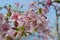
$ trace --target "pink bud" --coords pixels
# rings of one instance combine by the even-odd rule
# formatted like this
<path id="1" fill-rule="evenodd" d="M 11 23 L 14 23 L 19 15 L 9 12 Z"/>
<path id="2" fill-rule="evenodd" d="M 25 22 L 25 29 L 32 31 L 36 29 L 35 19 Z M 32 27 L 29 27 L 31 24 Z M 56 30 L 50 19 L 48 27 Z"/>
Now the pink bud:
<path id="1" fill-rule="evenodd" d="M 47 7 L 44 7 L 43 9 L 44 13 L 47 13 L 49 11 Z"/>
<path id="2" fill-rule="evenodd" d="M 10 27 L 11 26 L 7 23 L 3 23 L 1 26 L 2 31 L 8 31 Z"/>
<path id="3" fill-rule="evenodd" d="M 13 13 L 11 18 L 14 20 L 18 20 L 19 14 L 20 13 Z"/>
<path id="4" fill-rule="evenodd" d="M 18 3 L 15 3 L 15 4 L 18 8 L 19 6 L 22 7 L 22 4 Z"/>
<path id="5" fill-rule="evenodd" d="M 51 5 L 51 0 L 46 0 L 46 5 L 49 6 Z"/>

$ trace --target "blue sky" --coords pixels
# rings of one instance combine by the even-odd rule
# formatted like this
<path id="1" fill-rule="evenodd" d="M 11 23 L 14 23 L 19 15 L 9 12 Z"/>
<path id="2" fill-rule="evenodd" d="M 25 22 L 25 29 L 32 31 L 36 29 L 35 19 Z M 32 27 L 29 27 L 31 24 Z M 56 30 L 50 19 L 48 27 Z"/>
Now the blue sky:
<path id="1" fill-rule="evenodd" d="M 24 5 L 23 10 L 28 10 L 28 6 L 29 2 L 34 1 L 32 0 L 12 0 L 14 1 L 10 0 L 0 0 L 0 6 L 2 6 L 2 7 L 9 4 L 11 5 L 15 5 L 13 4 L 17 2 L 23 4 Z M 0 11 L 1 12 L 5 13 L 7 11 L 4 9 Z"/>

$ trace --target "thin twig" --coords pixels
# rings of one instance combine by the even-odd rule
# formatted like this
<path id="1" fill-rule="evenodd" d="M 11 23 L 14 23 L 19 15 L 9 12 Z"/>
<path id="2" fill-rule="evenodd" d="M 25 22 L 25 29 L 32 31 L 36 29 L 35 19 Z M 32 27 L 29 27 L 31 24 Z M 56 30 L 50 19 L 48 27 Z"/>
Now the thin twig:
<path id="1" fill-rule="evenodd" d="M 58 37 L 58 40 L 59 40 L 59 32 L 58 21 L 58 16 L 56 6 L 54 6 L 56 11 L 56 29 Z"/>

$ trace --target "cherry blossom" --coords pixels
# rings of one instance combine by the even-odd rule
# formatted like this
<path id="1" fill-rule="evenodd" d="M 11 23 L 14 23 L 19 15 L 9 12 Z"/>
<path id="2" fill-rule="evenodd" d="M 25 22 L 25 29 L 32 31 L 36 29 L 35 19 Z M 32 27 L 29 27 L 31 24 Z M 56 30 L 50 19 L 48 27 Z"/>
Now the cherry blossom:
<path id="1" fill-rule="evenodd" d="M 49 11 L 47 7 L 44 7 L 43 9 L 44 13 L 47 13 Z"/>
<path id="2" fill-rule="evenodd" d="M 14 20 L 18 20 L 19 14 L 19 13 L 14 12 L 13 14 L 12 12 L 12 17 L 10 17 Z"/>
<path id="3" fill-rule="evenodd" d="M 46 5 L 49 6 L 51 5 L 51 0 L 46 0 Z"/>
<path id="4" fill-rule="evenodd" d="M 8 31 L 6 35 L 7 36 L 14 37 L 14 32 L 16 32 L 12 29 L 8 30 Z"/>
<path id="5" fill-rule="evenodd" d="M 2 23 L 1 28 L 2 31 L 8 31 L 10 27 L 11 26 L 7 23 Z"/>
<path id="6" fill-rule="evenodd" d="M 21 13 L 20 13 L 17 11 L 16 13 L 15 11 L 11 10 L 11 14 L 9 18 L 7 15 L 6 16 L 2 14 L 0 14 L 0 32 L 1 32 L 1 34 L 3 33 L 3 34 L 6 34 L 4 36 L 5 39 L 6 39 L 6 37 L 11 37 L 12 39 L 15 40 L 16 36 L 17 38 L 27 37 L 28 35 L 31 35 L 33 33 L 35 34 L 35 33 L 38 33 L 40 37 L 41 36 L 43 40 L 48 40 L 48 37 L 51 37 L 52 36 L 52 34 L 50 29 L 51 29 L 49 25 L 49 19 L 46 17 L 47 12 L 50 10 L 47 8 L 47 6 L 49 7 L 49 6 L 51 6 L 52 4 L 51 4 L 51 0 L 46 0 L 46 3 L 45 6 L 43 8 L 41 8 L 42 9 L 42 13 L 40 13 L 41 10 L 37 9 L 38 7 L 37 6 L 38 5 L 38 2 L 32 2 L 30 3 L 30 9 L 32 8 L 33 10 L 29 10 L 21 14 Z M 15 3 L 16 6 L 22 6 L 19 3 Z M 37 14 L 36 11 L 39 13 Z M 8 18 L 8 19 L 5 19 L 5 18 Z M 4 40 L 3 38 L 2 40 Z M 9 40 L 8 38 L 7 39 Z M 10 21 L 12 21 L 10 22 Z M 4 32 L 6 32 L 4 33 Z M 38 10 L 38 11 L 37 11 Z M 5 18 L 4 17 L 5 17 Z M 1 35 L 2 36 L 2 35 Z"/>

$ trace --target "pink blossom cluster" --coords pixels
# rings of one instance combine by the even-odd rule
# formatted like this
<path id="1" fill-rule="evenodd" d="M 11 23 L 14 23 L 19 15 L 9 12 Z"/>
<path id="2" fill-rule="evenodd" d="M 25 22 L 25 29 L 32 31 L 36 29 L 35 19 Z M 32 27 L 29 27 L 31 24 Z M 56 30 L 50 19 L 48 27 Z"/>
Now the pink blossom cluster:
<path id="1" fill-rule="evenodd" d="M 28 11 L 26 12 L 22 14 L 21 14 L 17 12 L 12 12 L 12 14 L 9 19 L 9 20 L 7 21 L 12 20 L 11 22 L 11 24 L 13 20 L 13 23 L 14 27 L 10 26 L 12 25 L 8 23 L 10 22 L 7 23 L 6 20 L 3 21 L 3 16 L 0 17 L 0 19 L 2 22 L 0 22 L 1 23 L 0 25 L 1 29 L 0 27 L 0 32 L 6 34 L 4 35 L 5 37 L 9 36 L 13 38 L 18 35 L 20 36 L 18 37 L 21 37 L 26 36 L 31 34 L 29 33 L 35 32 L 42 33 L 46 33 L 44 34 L 50 35 L 50 30 L 48 24 L 49 23 L 48 19 L 47 19 L 43 16 L 40 15 L 42 14 L 36 14 L 36 12 L 34 11 Z M 1 13 L 0 15 L 2 15 Z M 23 34 L 24 33 L 26 34 Z"/>
<path id="2" fill-rule="evenodd" d="M 21 14 L 18 12 L 11 11 L 11 15 L 10 16 L 4 15 L 0 13 L 0 28 L 1 40 L 6 40 L 4 39 L 9 40 L 15 40 L 15 38 L 18 38 L 25 37 L 32 34 L 33 33 L 37 32 L 38 33 L 43 35 L 41 36 L 44 40 L 48 40 L 48 36 L 51 36 L 51 32 L 49 27 L 51 27 L 47 24 L 49 24 L 49 20 L 46 18 L 45 13 L 49 12 L 48 11 L 48 9 L 49 8 L 45 7 L 41 10 L 43 10 L 43 12 L 38 14 L 33 10 L 28 10 L 30 11 L 25 12 L 22 14 Z M 50 6 L 51 5 L 50 0 L 48 3 L 48 0 L 46 1 L 48 6 Z M 33 2 L 30 6 L 33 7 L 33 4 L 35 8 L 35 6 Z M 20 5 L 18 4 L 14 3 L 18 6 Z"/>

